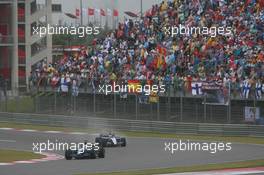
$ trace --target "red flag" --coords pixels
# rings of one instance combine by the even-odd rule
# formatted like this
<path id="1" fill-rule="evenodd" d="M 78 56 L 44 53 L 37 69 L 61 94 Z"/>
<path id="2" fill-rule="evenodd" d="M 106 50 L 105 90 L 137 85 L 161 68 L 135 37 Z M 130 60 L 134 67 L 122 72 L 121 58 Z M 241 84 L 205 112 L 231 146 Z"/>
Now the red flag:
<path id="1" fill-rule="evenodd" d="M 259 0 L 260 8 L 260 9 L 264 8 L 264 1 L 263 0 Z"/>
<path id="2" fill-rule="evenodd" d="M 88 8 L 88 16 L 93 16 L 94 14 L 94 9 L 92 8 Z"/>
<path id="3" fill-rule="evenodd" d="M 128 92 L 131 93 L 137 93 L 137 89 L 139 85 L 140 87 L 140 81 L 138 80 L 128 80 Z"/>
<path id="4" fill-rule="evenodd" d="M 105 11 L 102 9 L 100 9 L 100 15 L 102 16 L 106 16 Z"/>
<path id="5" fill-rule="evenodd" d="M 145 12 L 145 16 L 150 17 L 152 16 L 152 9 L 150 9 Z"/>
<path id="6" fill-rule="evenodd" d="M 246 0 L 245 4 L 243 5 L 248 6 L 251 2 L 251 0 Z"/>
<path id="7" fill-rule="evenodd" d="M 78 9 L 76 9 L 76 15 L 77 17 L 80 16 L 80 10 Z"/>
<path id="8" fill-rule="evenodd" d="M 165 47 L 163 47 L 160 45 L 158 45 L 157 48 L 158 53 L 164 56 L 168 55 L 167 54 L 167 51 Z"/>
<path id="9" fill-rule="evenodd" d="M 113 12 L 113 16 L 115 16 L 115 17 L 119 16 L 119 14 L 118 10 L 114 9 Z"/>

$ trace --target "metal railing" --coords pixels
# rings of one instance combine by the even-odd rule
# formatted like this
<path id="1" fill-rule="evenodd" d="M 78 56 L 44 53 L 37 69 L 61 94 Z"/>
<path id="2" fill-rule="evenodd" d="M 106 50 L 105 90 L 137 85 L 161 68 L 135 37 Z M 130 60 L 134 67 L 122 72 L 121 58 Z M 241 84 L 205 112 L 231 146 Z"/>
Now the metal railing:
<path id="1" fill-rule="evenodd" d="M 159 96 L 180 97 L 195 97 L 192 94 L 191 90 L 186 87 L 185 86 L 185 82 L 181 85 L 183 86 L 178 86 L 171 83 L 169 85 L 165 85 L 165 93 L 159 93 Z M 243 88 L 242 87 L 238 88 L 232 88 L 231 86 L 230 91 L 229 97 L 233 100 L 247 100 L 264 101 L 264 93 L 261 98 L 256 98 L 255 91 L 257 91 L 253 88 L 251 88 L 248 98 L 246 98 L 242 96 L 242 92 Z M 45 76 L 44 81 L 40 78 L 36 80 L 40 82 L 47 82 L 45 83 L 40 83 L 39 85 L 35 84 L 31 86 L 31 91 L 40 91 L 51 92 L 58 91 L 59 87 L 60 86 L 52 87 L 50 80 L 50 77 L 46 77 Z M 80 87 L 79 85 L 78 90 L 80 93 L 93 94 L 94 92 L 97 94 L 103 93 L 101 91 L 100 93 L 100 89 L 98 86 L 94 88 L 93 89 L 91 80 L 83 80 L 83 78 L 80 82 Z M 199 95 L 195 96 L 199 98 L 203 97 L 203 94 Z M 72 86 L 69 86 L 69 90 L 70 88 Z M 225 88 L 228 89 L 228 88 L 229 87 Z M 101 84 L 102 85 L 105 83 Z"/>
<path id="2" fill-rule="evenodd" d="M 128 94 L 126 100 L 117 94 L 113 94 L 109 95 L 81 93 L 77 97 L 70 94 L 61 93 L 52 91 L 48 91 L 24 97 L 5 97 L 0 94 L 0 111 L 4 112 L 25 113 L 31 113 L 49 115 L 60 115 L 81 116 L 85 117 L 90 116 L 101 118 L 139 120 L 175 122 L 211 123 L 240 124 L 245 124 L 245 107 L 258 107 L 260 110 L 260 119 L 254 123 L 252 122 L 249 124 L 259 124 L 263 123 L 264 109 L 264 101 L 257 101 L 252 99 L 242 100 L 233 99 L 228 105 L 218 105 L 203 103 L 207 101 L 206 97 L 176 96 L 160 96 L 158 101 L 155 103 L 142 103 L 139 99 L 139 95 L 135 94 Z"/>
<path id="3" fill-rule="evenodd" d="M 13 0 L 0 0 L 0 3 L 13 3 Z"/>
<path id="4" fill-rule="evenodd" d="M 264 126 L 248 125 L 221 124 L 197 123 L 166 122 L 154 121 L 150 121 L 142 120 L 144 121 L 133 120 L 117 119 L 101 118 L 85 117 L 73 116 L 51 115 L 32 114 L 10 113 L 6 113 L 0 112 L 0 122 L 13 122 L 21 124 L 29 124 L 49 126 L 65 127 L 80 128 L 92 128 L 101 130 L 128 131 L 160 132 L 161 133 L 188 134 L 210 135 L 231 136 L 245 136 L 264 137 Z"/>

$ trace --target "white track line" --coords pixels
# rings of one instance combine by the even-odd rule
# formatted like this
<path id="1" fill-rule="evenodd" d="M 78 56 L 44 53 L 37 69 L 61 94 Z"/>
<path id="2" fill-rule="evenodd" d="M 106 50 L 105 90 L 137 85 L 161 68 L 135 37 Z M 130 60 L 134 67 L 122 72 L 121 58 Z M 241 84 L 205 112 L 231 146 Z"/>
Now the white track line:
<path id="1" fill-rule="evenodd" d="M 2 140 L 1 138 L 0 142 L 4 142 L 15 143 L 17 141 L 15 140 Z"/>
<path id="2" fill-rule="evenodd" d="M 64 132 L 58 131 L 44 131 L 44 133 L 50 133 L 55 134 L 62 133 Z"/>
<path id="3" fill-rule="evenodd" d="M 264 173 L 264 167 L 257 167 L 255 168 L 248 168 L 232 169 L 226 169 L 217 171 L 213 171 L 197 172 L 180 173 L 164 174 L 159 174 L 162 175 L 244 175 L 253 174 Z"/>
<path id="4" fill-rule="evenodd" d="M 23 129 L 19 131 L 28 132 L 37 132 L 37 130 L 29 129 Z"/>
<path id="5" fill-rule="evenodd" d="M 58 154 L 50 153 L 42 153 L 40 154 L 45 156 L 46 157 L 39 159 L 24 160 L 22 161 L 15 161 L 8 163 L 0 163 L 0 166 L 6 166 L 20 164 L 32 164 L 42 162 L 44 162 L 56 160 L 64 159 L 64 157 Z M 36 153 L 39 154 L 41 153 Z"/>
<path id="6" fill-rule="evenodd" d="M 14 128 L 0 128 L 0 130 L 14 130 Z"/>

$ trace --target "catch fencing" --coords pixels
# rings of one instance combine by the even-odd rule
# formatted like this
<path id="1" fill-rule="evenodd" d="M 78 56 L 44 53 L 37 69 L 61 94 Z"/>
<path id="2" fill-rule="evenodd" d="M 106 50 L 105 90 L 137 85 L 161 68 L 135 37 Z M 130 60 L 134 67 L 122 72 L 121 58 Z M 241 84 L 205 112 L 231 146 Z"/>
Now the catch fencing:
<path id="1" fill-rule="evenodd" d="M 191 96 L 168 96 L 164 95 L 159 97 L 159 100 L 155 103 L 141 103 L 137 94 L 129 94 L 125 99 L 116 94 L 107 95 L 95 93 L 81 93 L 77 96 L 72 96 L 70 93 L 64 94 L 54 91 L 38 92 L 30 96 L 20 96 L 3 98 L 0 101 L 0 111 L 5 112 L 42 114 L 53 115 L 62 115 L 88 117 L 115 119 L 142 120 L 153 121 L 197 123 L 207 123 L 230 124 L 245 124 L 245 107 L 258 107 L 260 111 L 260 120 L 264 115 L 264 100 L 231 98 L 229 105 L 210 104 L 204 102 L 207 102 L 206 96 L 203 97 L 199 96 L 195 97 Z M 261 124 L 261 120 L 254 122 L 249 123 L 251 124 Z"/>

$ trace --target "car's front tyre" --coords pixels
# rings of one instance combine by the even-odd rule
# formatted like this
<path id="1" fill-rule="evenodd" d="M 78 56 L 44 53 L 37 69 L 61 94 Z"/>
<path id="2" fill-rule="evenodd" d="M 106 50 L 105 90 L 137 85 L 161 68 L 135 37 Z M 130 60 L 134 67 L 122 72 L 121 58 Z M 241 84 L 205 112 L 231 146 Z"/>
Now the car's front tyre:
<path id="1" fill-rule="evenodd" d="M 126 139 L 127 138 L 121 138 L 121 143 L 122 141 L 121 145 L 122 147 L 126 147 L 127 144 Z"/>
<path id="2" fill-rule="evenodd" d="M 70 150 L 66 150 L 65 153 L 65 159 L 67 160 L 71 160 L 72 158 L 72 151 Z"/>

